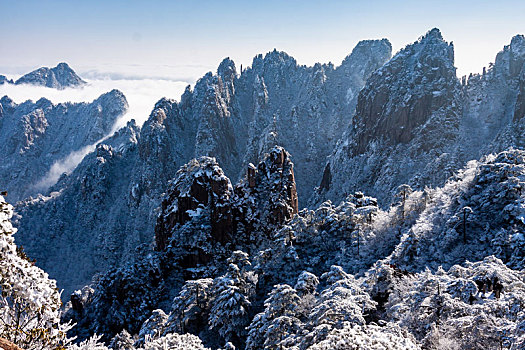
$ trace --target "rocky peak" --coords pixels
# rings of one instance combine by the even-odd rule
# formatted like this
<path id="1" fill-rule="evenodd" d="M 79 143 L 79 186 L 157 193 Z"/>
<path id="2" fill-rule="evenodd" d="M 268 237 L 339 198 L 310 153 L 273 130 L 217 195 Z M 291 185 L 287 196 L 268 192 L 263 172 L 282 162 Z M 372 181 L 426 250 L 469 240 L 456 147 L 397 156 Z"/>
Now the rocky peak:
<path id="1" fill-rule="evenodd" d="M 370 78 L 359 96 L 353 127 L 356 137 L 355 155 L 364 153 L 372 140 L 383 138 L 390 145 L 409 142 L 415 135 L 416 128 L 427 122 L 430 116 L 450 102 L 454 91 L 459 85 L 453 64 L 453 46 L 444 41 L 439 29 L 433 29 L 413 44 L 406 47 L 375 73 Z"/>
<path id="2" fill-rule="evenodd" d="M 280 226 L 298 212 L 298 200 L 293 165 L 290 154 L 280 146 L 275 146 L 256 167 L 252 164 L 248 164 L 245 178 L 236 186 L 235 190 L 237 199 L 235 204 L 237 213 L 239 227 L 244 231 L 241 235 L 246 236 L 248 241 L 256 242 L 264 238 L 268 238 L 275 227 Z M 267 237 L 253 237 L 254 233 L 262 233 L 269 236 Z"/>
<path id="3" fill-rule="evenodd" d="M 122 109 L 129 109 L 129 105 L 125 96 L 121 91 L 117 89 L 113 89 L 113 90 L 103 94 L 94 101 L 96 103 L 104 104 L 108 106 L 114 105 L 116 109 L 117 108 Z"/>
<path id="4" fill-rule="evenodd" d="M 135 123 L 137 122 L 133 119 L 128 121 L 125 126 L 115 132 L 112 136 L 105 140 L 104 139 L 104 144 L 108 145 L 112 147 L 122 153 L 124 153 L 128 151 L 136 146 L 140 137 L 140 127 Z"/>
<path id="5" fill-rule="evenodd" d="M 0 75 L 0 85 L 6 83 L 14 84 L 13 80 L 9 79 L 5 76 L 4 75 Z"/>
<path id="6" fill-rule="evenodd" d="M 56 67 L 52 68 L 44 67 L 40 68 L 25 75 L 18 79 L 14 84 L 27 84 L 40 85 L 52 88 L 63 89 L 70 87 L 78 87 L 86 84 L 86 82 L 79 77 L 69 66 L 67 63 L 59 63 Z"/>
<path id="7" fill-rule="evenodd" d="M 122 92 L 116 89 L 114 89 L 109 92 L 103 94 L 92 103 L 89 109 L 84 112 L 88 117 L 93 118 L 94 122 L 91 142 L 95 142 L 107 135 L 108 131 L 111 130 L 116 120 L 124 113 L 128 111 L 129 105 L 126 98 Z"/>
<path id="8" fill-rule="evenodd" d="M 357 44 L 350 55 L 346 56 L 341 65 L 338 69 L 342 69 L 349 73 L 356 68 L 367 78 L 368 76 L 385 62 L 391 58 L 392 52 L 392 47 L 390 42 L 386 39 L 379 40 L 362 40 Z"/>
<path id="9" fill-rule="evenodd" d="M 7 113 L 11 114 L 15 108 L 16 106 L 15 102 L 10 98 L 7 96 L 3 96 L 0 100 L 0 104 L 5 113 Z"/>
<path id="10" fill-rule="evenodd" d="M 233 193 L 233 189 L 229 179 L 224 174 L 214 158 L 202 157 L 191 161 L 179 170 L 175 179 L 170 185 L 161 205 L 161 213 L 158 217 L 155 232 L 156 250 L 161 251 L 166 248 L 172 233 L 178 225 L 183 225 L 194 217 L 202 215 L 203 210 L 209 210 L 211 221 L 211 235 L 215 242 L 226 243 L 231 237 L 231 212 L 229 208 L 229 201 Z"/>
<path id="11" fill-rule="evenodd" d="M 525 37 L 522 35 L 516 35 L 511 40 L 511 44 L 504 46 L 503 50 L 498 53 L 495 60 L 493 69 L 495 74 L 502 75 L 506 78 L 512 79 L 517 78 L 522 70 L 525 60 Z"/>
<path id="12" fill-rule="evenodd" d="M 511 76 L 518 76 L 523 69 L 525 61 L 525 37 L 522 35 L 517 35 L 512 38 L 510 46 L 510 62 L 509 71 Z"/>
<path id="13" fill-rule="evenodd" d="M 260 54 L 254 57 L 252 64 L 252 68 L 256 74 L 263 75 L 268 74 L 277 69 L 282 74 L 285 69 L 296 68 L 297 64 L 296 60 L 285 52 L 274 49 L 273 51 L 267 53 L 264 57 Z"/>
<path id="14" fill-rule="evenodd" d="M 228 57 L 222 61 L 218 67 L 217 72 L 218 76 L 220 76 L 224 82 L 233 82 L 237 74 L 236 71 L 236 67 L 234 62 Z"/>
<path id="15" fill-rule="evenodd" d="M 212 243 L 234 243 L 240 245 L 259 242 L 270 237 L 270 233 L 298 212 L 298 206 L 293 167 L 289 154 L 281 147 L 275 147 L 256 168 L 252 163 L 247 168 L 246 176 L 233 188 L 230 181 L 219 166 L 214 158 L 204 157 L 194 159 L 180 169 L 176 177 L 170 184 L 162 203 L 155 230 L 156 249 L 160 251 L 165 250 L 172 235 L 184 225 L 200 221 L 204 216 L 210 226 L 209 233 Z M 254 234 L 261 235 L 256 238 L 249 238 Z M 199 254 L 198 262 L 202 260 Z"/>
<path id="16" fill-rule="evenodd" d="M 445 70 L 451 70 L 455 75 L 454 58 L 454 48 L 452 42 L 448 43 L 444 40 L 440 31 L 436 28 L 434 28 L 421 37 L 414 43 L 406 47 L 397 54 L 392 60 L 408 61 L 411 64 L 416 64 L 427 65 L 428 67 L 444 69 L 439 72 L 440 74 L 446 73 L 451 74 Z"/>

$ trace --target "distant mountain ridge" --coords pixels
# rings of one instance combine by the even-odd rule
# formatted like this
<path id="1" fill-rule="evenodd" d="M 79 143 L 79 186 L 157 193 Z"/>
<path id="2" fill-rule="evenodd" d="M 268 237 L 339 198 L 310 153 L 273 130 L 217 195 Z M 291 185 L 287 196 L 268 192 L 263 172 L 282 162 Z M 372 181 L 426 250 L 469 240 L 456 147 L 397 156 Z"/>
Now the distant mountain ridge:
<path id="1" fill-rule="evenodd" d="M 42 180 L 55 162 L 62 160 L 72 153 L 98 141 L 111 132 L 116 120 L 128 111 L 128 103 L 124 95 L 119 90 L 113 90 L 88 103 L 63 103 L 55 104 L 44 98 L 34 102 L 29 100 L 25 102 L 18 104 L 5 95 L 0 100 L 0 137 L 3 141 L 0 145 L 0 188 L 8 191 L 7 199 L 14 202 L 36 194 L 48 186 L 38 187 L 38 182 Z"/>
<path id="2" fill-rule="evenodd" d="M 79 87 L 88 83 L 81 79 L 67 63 L 63 62 L 52 68 L 42 67 L 24 75 L 15 81 L 8 79 L 4 76 L 0 74 L 0 84 L 8 83 L 17 85 L 24 84 L 43 86 L 58 89 L 63 89 L 71 87 Z"/>

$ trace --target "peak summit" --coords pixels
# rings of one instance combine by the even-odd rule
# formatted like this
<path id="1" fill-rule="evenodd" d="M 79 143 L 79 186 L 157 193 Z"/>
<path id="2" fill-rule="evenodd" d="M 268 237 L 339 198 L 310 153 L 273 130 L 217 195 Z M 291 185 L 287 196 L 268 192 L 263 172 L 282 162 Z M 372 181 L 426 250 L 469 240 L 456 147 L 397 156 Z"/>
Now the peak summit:
<path id="1" fill-rule="evenodd" d="M 64 89 L 70 87 L 78 87 L 86 84 L 86 82 L 79 77 L 67 63 L 61 62 L 55 68 L 42 67 L 27 74 L 18 79 L 14 84 L 26 84 L 39 85 L 59 89 Z"/>
<path id="2" fill-rule="evenodd" d="M 65 62 L 62 62 L 58 64 L 57 65 L 54 69 L 68 70 L 72 70 L 70 66 Z"/>
<path id="3" fill-rule="evenodd" d="M 420 39 L 424 40 L 427 39 L 427 40 L 431 39 L 435 39 L 443 41 L 443 37 L 441 32 L 438 28 L 434 28 L 430 30 Z"/>

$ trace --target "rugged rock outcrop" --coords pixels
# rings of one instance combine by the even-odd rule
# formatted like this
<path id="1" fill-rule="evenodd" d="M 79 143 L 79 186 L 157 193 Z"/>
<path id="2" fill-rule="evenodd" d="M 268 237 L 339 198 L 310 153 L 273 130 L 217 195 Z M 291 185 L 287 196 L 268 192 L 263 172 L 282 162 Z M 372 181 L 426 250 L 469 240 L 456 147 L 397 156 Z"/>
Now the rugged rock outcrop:
<path id="1" fill-rule="evenodd" d="M 43 67 L 26 74 L 15 81 L 15 84 L 26 84 L 39 85 L 51 88 L 62 89 L 70 87 L 78 87 L 86 84 L 86 82 L 79 77 L 69 66 L 68 64 L 63 62 L 52 68 Z"/>
<path id="2" fill-rule="evenodd" d="M 167 307 L 186 280 L 211 277 L 226 270 L 227 260 L 236 249 L 257 252 L 260 248 L 274 245 L 273 233 L 290 220 L 297 211 L 297 201 L 292 163 L 289 154 L 281 147 L 275 147 L 256 168 L 250 167 L 251 171 L 234 188 L 214 158 L 202 157 L 192 160 L 181 168 L 171 183 L 163 199 L 155 230 L 156 251 L 138 256 L 136 261 L 111 270 L 101 275 L 93 285 L 94 293 L 88 297 L 81 297 L 82 293 L 78 292 L 72 297 L 70 310 L 65 317 L 77 323 L 74 334 L 83 337 L 92 332 L 103 333 L 109 339 L 125 327 L 132 332 L 137 332 L 153 310 Z M 249 233 L 260 236 L 257 241 L 247 239 L 248 227 L 257 229 Z"/>
<path id="3" fill-rule="evenodd" d="M 249 243 L 250 251 L 267 241 L 272 239 L 273 232 L 285 222 L 291 219 L 293 215 L 298 213 L 298 197 L 295 180 L 294 165 L 291 161 L 290 154 L 281 147 L 274 147 L 261 163 L 256 167 L 250 163 L 247 167 L 245 178 L 235 187 L 235 201 L 233 205 L 235 216 L 235 228 L 243 241 Z"/>
<path id="4" fill-rule="evenodd" d="M 194 217 L 200 215 L 203 210 L 209 209 L 212 243 L 219 243 L 224 244 L 231 240 L 232 226 L 232 214 L 230 200 L 233 195 L 233 188 L 230 182 L 213 158 L 202 157 L 193 160 L 179 170 L 178 176 L 170 186 L 165 197 L 162 202 L 161 211 L 155 229 L 155 236 L 156 250 L 165 250 L 172 233 L 176 228 L 183 225 Z"/>
<path id="5" fill-rule="evenodd" d="M 446 171 L 436 171 L 455 160 L 446 156 L 452 152 L 459 132 L 459 124 L 461 113 L 461 88 L 454 65 L 453 45 L 444 41 L 438 29 L 433 29 L 413 44 L 406 47 L 381 68 L 372 75 L 359 95 L 355 114 L 351 127 L 340 140 L 325 169 L 326 176 L 321 189 L 321 197 L 339 200 L 346 193 L 363 190 L 383 201 L 387 198 L 391 198 L 391 191 L 401 183 L 409 182 L 415 185 L 441 183 L 451 174 Z"/>
<path id="6" fill-rule="evenodd" d="M 80 151 L 85 147 L 93 144 L 111 132 L 113 126 L 118 118 L 127 112 L 128 104 L 124 95 L 118 89 L 107 93 L 90 103 L 66 103 L 54 104 L 43 98 L 36 102 L 28 101 L 20 104 L 16 104 L 6 96 L 0 99 L 0 139 L 4 140 L 0 145 L 0 152 L 2 161 L 0 165 L 0 187 L 8 191 L 8 199 L 13 202 L 38 193 L 54 183 L 47 183 L 46 176 L 55 162 L 67 160 L 68 156 L 73 152 Z"/>
<path id="7" fill-rule="evenodd" d="M 161 251 L 166 249 L 173 234 L 187 223 L 203 215 L 209 215 L 209 243 L 212 247 L 217 244 L 225 245 L 229 244 L 238 245 L 250 250 L 271 239 L 271 234 L 286 221 L 290 220 L 298 211 L 298 202 L 293 167 L 289 153 L 281 147 L 275 146 L 256 169 L 251 163 L 244 178 L 234 187 L 213 158 L 203 157 L 191 161 L 180 169 L 176 178 L 170 185 L 163 201 L 155 229 L 156 250 Z M 173 242 L 180 245 L 188 237 L 180 237 Z"/>

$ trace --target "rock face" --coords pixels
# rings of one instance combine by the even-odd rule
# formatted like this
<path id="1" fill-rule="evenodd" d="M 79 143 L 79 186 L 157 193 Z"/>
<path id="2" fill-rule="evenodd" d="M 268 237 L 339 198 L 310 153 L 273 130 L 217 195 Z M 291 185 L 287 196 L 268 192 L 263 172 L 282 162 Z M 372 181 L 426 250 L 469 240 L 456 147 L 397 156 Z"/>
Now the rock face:
<path id="1" fill-rule="evenodd" d="M 289 153 L 277 145 L 256 168 L 250 164 L 244 178 L 234 187 L 213 158 L 203 157 L 191 161 L 180 169 L 176 178 L 171 184 L 163 201 L 155 229 L 156 250 L 161 251 L 165 250 L 174 233 L 188 222 L 203 215 L 209 215 L 210 234 L 209 242 L 212 246 L 216 244 L 226 245 L 228 243 L 252 248 L 271 238 L 271 233 L 298 212 L 298 202 L 293 167 Z M 181 237 L 173 241 L 177 244 L 189 238 Z"/>
<path id="2" fill-rule="evenodd" d="M 433 29 L 416 43 L 406 48 L 392 59 L 379 71 L 370 78 L 365 88 L 360 94 L 352 128 L 355 145 L 353 156 L 364 154 L 373 141 L 384 143 L 386 147 L 401 144 L 406 144 L 413 140 L 417 135 L 419 127 L 426 123 L 432 116 L 442 108 L 446 108 L 453 99 L 458 85 L 455 74 L 453 46 L 444 42 L 438 29 Z M 427 152 L 429 147 L 420 151 Z"/>
<path id="3" fill-rule="evenodd" d="M 264 242 L 272 238 L 273 232 L 285 222 L 290 220 L 294 214 L 298 214 L 298 197 L 296 187 L 294 171 L 294 165 L 291 161 L 290 154 L 281 147 L 274 147 L 261 163 L 256 167 L 249 163 L 245 177 L 235 188 L 234 218 L 235 216 L 234 226 L 243 241 L 249 244 L 251 250 L 261 246 Z"/>
<path id="4" fill-rule="evenodd" d="M 466 90 L 465 120 L 476 120 L 478 126 L 471 126 L 465 133 L 474 133 L 480 137 L 472 137 L 471 148 L 477 147 L 482 155 L 492 152 L 502 151 L 510 147 L 518 147 L 522 148 L 525 144 L 523 137 L 523 132 L 525 128 L 523 117 L 524 113 L 525 99 L 524 89 L 525 83 L 525 37 L 517 34 L 511 41 L 497 56 L 494 65 L 483 75 L 470 76 Z M 487 140 L 492 141 L 487 144 Z"/>
<path id="5" fill-rule="evenodd" d="M 0 167 L 0 187 L 9 193 L 7 199 L 13 202 L 35 194 L 46 188 L 45 184 L 40 184 L 54 163 L 64 159 L 73 152 L 92 144 L 99 140 L 110 132 L 116 120 L 128 110 L 128 104 L 123 94 L 119 90 L 114 90 L 89 103 L 63 103 L 55 105 L 48 100 L 43 98 L 36 102 L 28 101 L 21 104 L 16 104 L 6 96 L 0 99 L 0 139 L 6 140 L 0 144 L 0 154 L 2 154 L 2 163 Z"/>
<path id="6" fill-rule="evenodd" d="M 79 77 L 69 66 L 67 63 L 59 63 L 56 67 L 52 68 L 44 67 L 40 68 L 25 75 L 16 80 L 14 84 L 28 84 L 44 86 L 49 88 L 64 89 L 70 87 L 78 87 L 86 84 L 86 82 Z"/>
<path id="7" fill-rule="evenodd" d="M 211 221 L 211 235 L 212 243 L 219 243 L 224 244 L 231 239 L 232 214 L 230 200 L 233 194 L 233 188 L 229 180 L 213 158 L 202 157 L 193 160 L 179 170 L 178 176 L 167 191 L 167 195 L 163 200 L 159 217 L 155 229 L 155 248 L 160 251 L 165 250 L 173 230 L 191 220 L 194 216 L 198 216 L 203 210 L 208 209 Z"/>
<path id="8" fill-rule="evenodd" d="M 468 79 L 463 76 L 461 84 L 456 77 L 453 62 L 453 45 L 445 42 L 437 29 L 433 29 L 413 44 L 400 51 L 396 56 L 370 77 L 365 87 L 360 93 L 351 130 L 343 135 L 326 165 L 323 179 L 319 183 L 319 190 L 311 199 L 312 204 L 326 199 L 339 200 L 346 193 L 362 190 L 378 198 L 382 205 L 387 205 L 396 187 L 405 183 L 422 190 L 425 186 L 442 186 L 451 174 L 462 167 L 469 161 L 493 152 L 524 146 L 523 103 L 525 40 L 522 35 L 517 35 L 497 56 L 494 64 L 481 75 L 471 75 Z"/>
<path id="9" fill-rule="evenodd" d="M 326 175 L 321 187 L 324 198 L 340 199 L 346 193 L 362 190 L 384 200 L 391 197 L 390 191 L 402 183 L 407 182 L 438 183 L 444 181 L 450 174 L 440 171 L 435 178 L 428 182 L 423 177 L 443 164 L 434 164 L 442 154 L 451 152 L 450 147 L 457 140 L 461 108 L 461 87 L 455 73 L 452 45 L 444 41 L 439 30 L 433 29 L 413 44 L 406 47 L 381 68 L 372 75 L 359 95 L 355 116 L 352 121 L 352 126 L 339 142 L 325 169 Z"/>
<path id="10" fill-rule="evenodd" d="M 155 230 L 156 252 L 139 255 L 135 262 L 124 264 L 101 275 L 97 283 L 93 284 L 94 292 L 92 296 L 82 299 L 82 312 L 78 312 L 79 304 L 74 310 L 73 303 L 78 304 L 78 292 L 72 296 L 72 310 L 65 316 L 78 324 L 74 332 L 82 337 L 91 332 L 104 333 L 108 338 L 121 331 L 124 326 L 131 332 L 137 332 L 153 310 L 164 307 L 170 303 L 186 279 L 195 279 L 209 277 L 218 272 L 222 273 L 228 265 L 226 261 L 236 249 L 256 252 L 263 247 L 267 247 L 275 244 L 270 233 L 280 228 L 297 213 L 297 202 L 292 161 L 289 154 L 281 147 L 274 147 L 261 163 L 241 180 L 237 185 L 233 186 L 214 158 L 202 157 L 192 160 L 181 168 L 171 183 L 163 199 Z M 257 241 L 249 236 L 258 236 Z M 93 322 L 95 318 L 102 321 Z"/>

